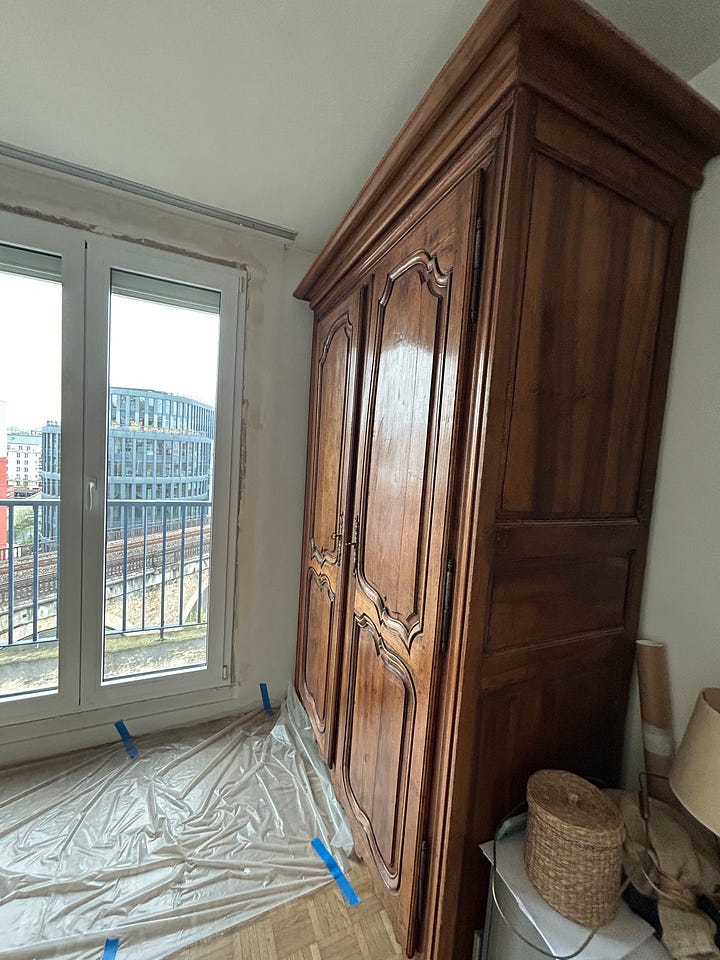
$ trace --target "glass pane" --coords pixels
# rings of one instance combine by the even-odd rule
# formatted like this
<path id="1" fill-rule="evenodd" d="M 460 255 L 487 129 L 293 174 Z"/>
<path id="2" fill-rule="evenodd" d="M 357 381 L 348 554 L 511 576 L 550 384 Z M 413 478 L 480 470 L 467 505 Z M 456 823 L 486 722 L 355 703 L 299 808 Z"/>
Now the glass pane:
<path id="1" fill-rule="evenodd" d="M 103 681 L 131 680 L 164 673 L 203 668 L 207 665 L 207 635 L 212 519 L 212 498 L 219 331 L 219 295 L 209 290 L 196 297 L 188 286 L 114 271 L 110 306 L 105 585 Z"/>
<path id="2" fill-rule="evenodd" d="M 0 244 L 0 339 L 3 357 L 0 378 L 0 699 L 58 692 L 58 626 L 59 542 L 62 334 L 61 258 Z"/>

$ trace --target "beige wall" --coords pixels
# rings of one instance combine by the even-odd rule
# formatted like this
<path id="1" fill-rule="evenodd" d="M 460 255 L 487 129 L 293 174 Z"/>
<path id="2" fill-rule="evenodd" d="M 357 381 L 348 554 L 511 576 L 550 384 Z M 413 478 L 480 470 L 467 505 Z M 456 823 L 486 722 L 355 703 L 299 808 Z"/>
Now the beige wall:
<path id="1" fill-rule="evenodd" d="M 695 198 L 689 233 L 650 538 L 649 555 L 640 628 L 641 636 L 667 643 L 672 684 L 675 736 L 680 741 L 699 690 L 705 686 L 720 686 L 720 160 L 714 160 L 706 169 L 705 183 Z M 626 784 L 633 789 L 643 762 L 636 688 L 634 683 L 626 737 Z M 707 98 L 720 105 L 720 60 L 694 79 L 693 85 Z"/>
<path id="2" fill-rule="evenodd" d="M 234 649 L 238 687 L 234 710 L 260 703 L 258 684 L 266 680 L 274 700 L 281 698 L 293 673 L 303 507 L 308 389 L 312 320 L 309 308 L 293 299 L 292 292 L 313 259 L 311 255 L 277 239 L 82 182 L 60 175 L 50 174 L 9 161 L 0 161 L 0 208 L 37 213 L 71 221 L 100 232 L 145 241 L 246 266 L 249 274 L 243 413 L 243 482 L 238 524 L 238 561 Z M 65 739 L 63 749 L 109 739 L 107 723 L 101 731 L 78 734 L 71 744 Z M 135 729 L 156 729 L 172 722 L 170 716 L 165 722 L 137 719 Z M 53 750 L 26 744 L 19 757 Z M 174 723 L 193 718 L 173 710 Z"/>

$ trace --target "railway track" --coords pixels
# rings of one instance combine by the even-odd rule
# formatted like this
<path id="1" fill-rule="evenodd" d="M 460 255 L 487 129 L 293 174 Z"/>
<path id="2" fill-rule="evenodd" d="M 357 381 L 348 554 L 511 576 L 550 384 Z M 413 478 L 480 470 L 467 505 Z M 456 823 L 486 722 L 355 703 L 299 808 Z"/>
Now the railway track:
<path id="1" fill-rule="evenodd" d="M 161 571 L 163 566 L 162 533 L 149 533 L 145 542 L 143 536 L 128 538 L 127 567 L 125 561 L 123 541 L 110 541 L 106 550 L 106 582 L 113 583 L 120 581 L 127 575 L 134 575 L 145 571 L 149 573 Z M 34 566 L 34 557 L 16 557 L 14 564 L 14 607 L 35 599 Z M 38 602 L 56 597 L 58 584 L 57 557 L 55 552 L 39 555 L 38 562 L 38 581 L 37 598 Z M 165 567 L 179 565 L 182 548 L 182 530 L 168 530 L 166 540 Z M 198 559 L 200 540 L 200 527 L 186 527 L 185 534 L 184 553 L 186 562 Z M 0 610 L 6 610 L 9 602 L 9 560 L 0 560 Z M 207 525 L 203 531 L 203 558 L 209 555 L 211 540 L 211 529 Z"/>

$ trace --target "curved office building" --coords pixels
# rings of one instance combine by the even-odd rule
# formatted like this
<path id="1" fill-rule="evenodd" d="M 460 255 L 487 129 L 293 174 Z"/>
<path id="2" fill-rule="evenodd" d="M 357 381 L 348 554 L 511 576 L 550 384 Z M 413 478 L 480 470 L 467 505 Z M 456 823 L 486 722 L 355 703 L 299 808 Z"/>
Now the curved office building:
<path id="1" fill-rule="evenodd" d="M 129 389 L 112 387 L 110 391 L 107 475 L 108 489 L 107 533 L 122 530 L 126 521 L 122 507 L 112 505 L 112 500 L 190 500 L 207 501 L 210 497 L 212 478 L 212 455 L 215 430 L 215 412 L 213 407 L 188 397 L 152 390 Z M 42 492 L 44 497 L 59 497 L 61 452 L 59 424 L 48 423 L 42 430 Z M 153 526 L 161 524 L 164 509 L 166 521 L 181 519 L 183 509 L 181 505 L 160 507 L 147 508 L 147 524 Z M 143 507 L 127 509 L 127 524 L 133 530 L 142 527 L 145 521 Z M 42 535 L 44 539 L 55 539 L 54 511 L 44 511 Z M 185 505 L 186 517 L 194 516 L 192 505 Z"/>

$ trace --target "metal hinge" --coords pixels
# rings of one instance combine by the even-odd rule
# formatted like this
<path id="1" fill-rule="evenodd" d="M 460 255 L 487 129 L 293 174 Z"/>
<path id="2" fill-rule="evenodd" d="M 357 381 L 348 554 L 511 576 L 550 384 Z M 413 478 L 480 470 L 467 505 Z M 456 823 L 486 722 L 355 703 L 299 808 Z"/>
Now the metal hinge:
<path id="1" fill-rule="evenodd" d="M 446 566 L 443 602 L 442 615 L 441 638 L 440 650 L 442 654 L 446 653 L 448 649 L 453 607 L 454 590 L 455 568 L 455 559 L 449 556 Z"/>
<path id="2" fill-rule="evenodd" d="M 359 532 L 359 526 L 360 520 L 359 515 L 355 515 L 353 527 L 353 539 L 345 544 L 353 548 L 353 557 L 352 570 L 354 576 L 357 572 L 358 554 Z"/>
<path id="3" fill-rule="evenodd" d="M 425 913 L 427 896 L 427 885 L 429 865 L 430 860 L 429 855 L 429 841 L 423 840 L 421 844 L 418 877 L 418 893 L 416 917 L 419 925 L 423 925 Z"/>
<path id="4" fill-rule="evenodd" d="M 476 223 L 472 270 L 470 304 L 469 316 L 470 324 L 473 325 L 478 321 L 480 302 L 480 294 L 482 267 L 483 251 L 483 242 L 484 238 L 482 217 L 478 216 Z"/>
<path id="5" fill-rule="evenodd" d="M 223 680 L 227 680 L 229 676 L 229 669 L 227 665 L 223 665 L 222 672 L 222 678 Z"/>
<path id="6" fill-rule="evenodd" d="M 335 543 L 337 551 L 337 566 L 341 567 L 342 563 L 343 549 L 344 521 L 344 512 L 341 511 L 339 517 L 338 528 L 337 532 L 332 534 L 331 538 Z"/>

